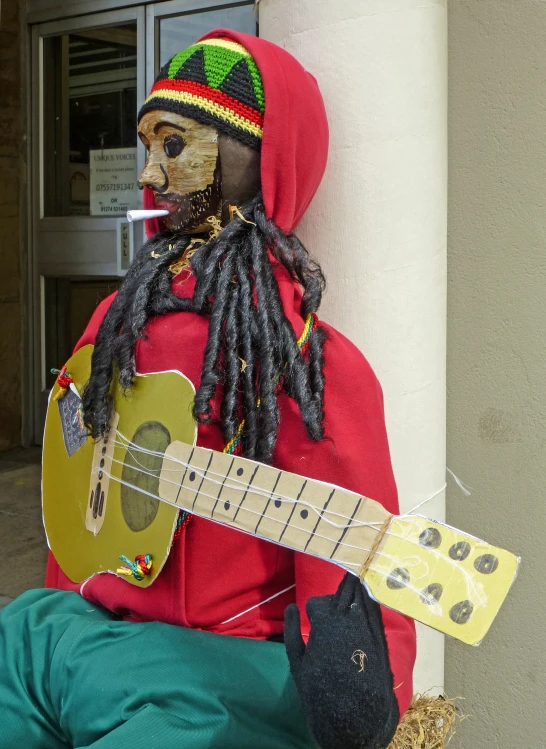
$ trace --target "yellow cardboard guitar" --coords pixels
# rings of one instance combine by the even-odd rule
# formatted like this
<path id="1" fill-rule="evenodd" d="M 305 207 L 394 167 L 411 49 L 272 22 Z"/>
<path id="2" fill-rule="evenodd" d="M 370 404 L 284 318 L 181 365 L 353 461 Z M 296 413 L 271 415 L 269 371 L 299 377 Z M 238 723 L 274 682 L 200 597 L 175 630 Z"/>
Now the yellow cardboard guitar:
<path id="1" fill-rule="evenodd" d="M 65 575 L 77 583 L 99 572 L 117 572 L 120 554 L 132 559 L 141 554 L 150 554 L 153 569 L 142 580 L 128 579 L 129 583 L 146 588 L 157 577 L 168 555 L 179 508 L 241 531 L 328 560 L 359 576 L 375 599 L 383 604 L 469 644 L 477 644 L 483 639 L 518 572 L 518 557 L 450 527 L 418 515 L 392 516 L 377 501 L 329 484 L 315 481 L 246 459 L 195 446 L 196 429 L 191 410 L 194 396 L 193 385 L 177 371 L 137 376 L 134 388 L 126 395 L 114 386 L 115 415 L 107 438 L 95 442 L 88 437 L 82 423 L 79 396 L 89 377 L 92 346 L 85 346 L 66 363 L 75 387 L 57 401 L 58 384 L 53 391 L 46 420 L 43 467 L 43 516 L 50 546 Z"/>

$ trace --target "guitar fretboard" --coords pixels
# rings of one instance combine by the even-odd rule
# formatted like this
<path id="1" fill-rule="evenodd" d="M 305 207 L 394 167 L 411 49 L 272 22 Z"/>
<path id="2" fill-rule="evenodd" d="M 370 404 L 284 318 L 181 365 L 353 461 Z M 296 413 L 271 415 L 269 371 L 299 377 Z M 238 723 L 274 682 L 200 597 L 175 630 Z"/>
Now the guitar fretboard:
<path id="1" fill-rule="evenodd" d="M 166 451 L 160 478 L 159 494 L 162 499 L 196 515 L 223 523 L 242 531 L 297 550 L 332 561 L 354 572 L 365 561 L 381 527 L 390 516 L 378 502 L 349 491 L 238 457 L 174 441 Z"/>
<path id="2" fill-rule="evenodd" d="M 197 515 L 302 552 L 332 561 L 364 579 L 374 597 L 382 603 L 470 644 L 478 643 L 486 633 L 516 574 L 518 557 L 449 527 L 420 516 L 393 517 L 377 502 L 349 491 L 248 460 L 174 441 L 166 451 L 160 476 L 159 495 L 161 499 Z M 361 567 L 371 555 L 370 550 L 374 551 L 370 566 Z M 390 519 L 386 536 L 379 532 Z"/>

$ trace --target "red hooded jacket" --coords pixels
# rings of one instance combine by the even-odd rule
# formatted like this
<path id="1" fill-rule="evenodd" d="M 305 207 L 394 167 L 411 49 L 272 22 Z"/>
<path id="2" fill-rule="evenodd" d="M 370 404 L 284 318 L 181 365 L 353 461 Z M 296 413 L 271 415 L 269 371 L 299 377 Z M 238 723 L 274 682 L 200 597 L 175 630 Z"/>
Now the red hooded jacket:
<path id="1" fill-rule="evenodd" d="M 302 614 L 303 634 L 308 636 L 309 626 L 304 607 L 308 597 L 334 593 L 344 574 L 337 566 L 234 531 L 194 516 L 173 547 L 164 568 L 151 588 L 141 590 L 112 575 L 97 575 L 80 586 L 69 581 L 50 554 L 46 585 L 79 592 L 87 599 L 133 621 L 161 621 L 223 634 L 261 639 L 282 633 L 284 609 L 295 600 Z M 380 384 L 362 354 L 342 335 L 325 324 L 329 336 L 325 346 L 325 440 L 317 444 L 308 439 L 295 403 L 282 392 L 279 396 L 281 422 L 273 464 L 282 469 L 341 486 L 380 501 L 392 514 L 398 511 L 397 494 L 390 459 Z M 327 164 L 328 128 L 323 102 L 315 79 L 288 53 L 263 39 L 221 29 L 206 36 L 227 36 L 245 46 L 256 61 L 263 79 L 266 103 L 261 162 L 262 188 L 267 213 L 287 232 L 295 228 L 315 193 Z M 138 343 L 136 358 L 139 373 L 179 369 L 198 387 L 209 321 L 195 313 L 180 312 L 153 319 L 147 327 L 147 338 Z M 383 616 L 391 664 L 401 715 L 412 699 L 412 673 L 415 657 L 415 634 L 413 621 L 384 607 Z M 299 337 L 305 324 L 300 314 L 301 292 L 284 267 L 275 262 L 275 273 L 286 313 Z M 222 451 L 224 447 L 218 421 L 208 425 L 199 425 L 198 445 Z M 99 305 L 77 347 L 93 343 L 112 296 Z M 191 295 L 195 284 L 192 278 L 182 286 L 175 281 L 173 288 L 178 294 Z"/>

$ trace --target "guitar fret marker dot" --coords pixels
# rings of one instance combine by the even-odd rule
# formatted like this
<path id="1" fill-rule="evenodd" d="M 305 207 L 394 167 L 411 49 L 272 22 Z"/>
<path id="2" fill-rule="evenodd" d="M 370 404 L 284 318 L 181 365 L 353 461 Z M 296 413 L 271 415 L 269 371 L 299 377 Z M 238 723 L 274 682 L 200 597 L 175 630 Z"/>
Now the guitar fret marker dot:
<path id="1" fill-rule="evenodd" d="M 103 456 L 104 455 L 105 455 L 107 451 L 106 447 L 103 447 L 101 452 Z"/>
<path id="2" fill-rule="evenodd" d="M 244 473 L 243 467 L 242 469 L 241 467 L 237 469 L 237 475 L 240 476 Z"/>
<path id="3" fill-rule="evenodd" d="M 275 500 L 275 502 L 274 503 L 276 508 L 280 508 L 282 504 L 281 500 Z"/>
<path id="4" fill-rule="evenodd" d="M 101 468 L 104 467 L 105 463 L 104 457 L 100 462 L 99 465 Z"/>
<path id="5" fill-rule="evenodd" d="M 230 502 L 228 501 L 227 500 L 224 504 L 224 508 L 227 512 L 230 508 Z"/>
<path id="6" fill-rule="evenodd" d="M 306 519 L 308 516 L 308 510 L 304 509 L 300 511 L 300 515 L 302 519 Z"/>
<path id="7" fill-rule="evenodd" d="M 195 480 L 196 476 L 196 475 L 194 471 L 192 471 L 189 475 L 189 481 L 193 482 Z"/>

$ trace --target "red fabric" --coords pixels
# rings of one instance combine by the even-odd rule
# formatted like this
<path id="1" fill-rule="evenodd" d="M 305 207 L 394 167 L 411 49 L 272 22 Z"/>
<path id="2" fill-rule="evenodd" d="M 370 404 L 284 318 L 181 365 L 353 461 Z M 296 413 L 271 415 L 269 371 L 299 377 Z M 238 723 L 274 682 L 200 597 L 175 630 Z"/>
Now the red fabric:
<path id="1" fill-rule="evenodd" d="M 265 110 L 261 157 L 262 191 L 267 215 L 273 218 L 286 233 L 293 230 L 304 214 L 320 183 L 326 167 L 329 140 L 327 119 L 323 101 L 315 78 L 303 68 L 296 59 L 280 47 L 258 37 L 225 29 L 217 29 L 204 36 L 203 39 L 223 37 L 231 39 L 246 48 L 253 58 L 262 76 L 265 99 Z"/>
<path id="2" fill-rule="evenodd" d="M 233 531 L 195 516 L 174 547 L 161 575 L 148 590 L 139 589 L 109 574 L 92 577 L 81 591 L 85 598 L 133 621 L 157 620 L 235 636 L 265 638 L 282 633 L 284 608 L 295 599 L 303 614 L 305 601 L 312 596 L 335 592 L 344 572 L 336 566 Z M 381 387 L 363 355 L 338 332 L 326 325 L 329 337 L 325 350 L 325 441 L 313 444 L 307 437 L 293 400 L 280 394 L 281 425 L 274 463 L 276 467 L 342 486 L 381 501 L 390 512 L 396 513 L 398 508 L 385 427 Z M 147 339 L 140 342 L 136 353 L 139 373 L 177 369 L 185 374 L 198 387 L 208 321 L 194 313 L 177 313 L 154 319 L 149 325 Z M 415 655 L 415 638 L 413 622 L 399 614 L 384 608 L 383 613 L 391 663 L 402 713 L 408 708 L 412 694 L 412 672 Z M 304 328 L 299 312 L 301 294 L 282 266 L 275 266 L 285 310 L 299 336 Z M 199 426 L 198 445 L 220 450 L 223 446 L 217 413 L 212 424 Z M 50 555 L 46 585 L 80 592 L 81 586 L 69 581 Z M 77 347 L 93 342 L 99 325 L 113 297 L 109 297 L 98 307 Z M 227 624 L 221 623 L 296 583 L 293 589 Z M 178 294 L 192 294 L 192 278 L 182 286 L 174 284 Z M 302 615 L 304 634 L 308 634 L 308 620 Z"/>
<path id="3" fill-rule="evenodd" d="M 50 555 L 46 585 L 79 591 L 89 600 L 134 621 L 156 620 L 236 636 L 263 638 L 282 633 L 284 608 L 295 599 L 299 603 L 305 635 L 310 627 L 303 606 L 310 596 L 334 593 L 344 573 L 336 566 L 230 530 L 196 517 L 183 529 L 160 576 L 148 590 L 139 589 L 110 574 L 97 575 L 81 586 L 69 582 Z M 338 332 L 326 326 L 329 336 L 325 349 L 325 441 L 313 444 L 307 437 L 295 404 L 284 394 L 280 394 L 281 425 L 273 463 L 279 468 L 336 484 L 381 501 L 390 512 L 397 513 L 398 505 L 385 427 L 381 387 L 362 354 Z M 286 231 L 295 227 L 318 187 L 326 162 L 328 135 L 323 103 L 315 81 L 287 52 L 259 38 L 220 29 L 208 35 L 230 37 L 250 50 L 263 76 L 266 102 L 262 156 L 262 186 L 268 214 Z M 137 370 L 142 373 L 178 369 L 198 387 L 209 321 L 193 313 L 183 312 L 156 318 L 148 325 L 147 338 L 137 344 Z M 401 713 L 408 708 L 412 695 L 412 673 L 415 656 L 415 633 L 413 623 L 398 613 L 383 609 L 385 629 Z M 300 315 L 301 292 L 284 268 L 277 264 L 275 270 L 286 313 L 299 337 L 305 325 Z M 198 445 L 219 450 L 223 448 L 217 413 L 212 424 L 198 427 Z M 93 342 L 112 297 L 99 305 L 77 347 Z M 174 282 L 175 293 L 191 295 L 195 279 L 191 278 L 184 285 Z M 241 616 L 237 615 L 294 584 L 291 590 Z M 153 207 L 153 193 L 144 190 L 144 207 Z M 148 223 L 149 234 L 159 229 L 157 221 Z"/>

